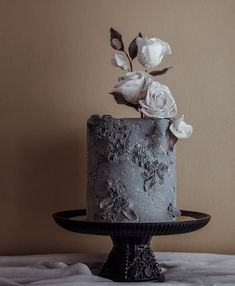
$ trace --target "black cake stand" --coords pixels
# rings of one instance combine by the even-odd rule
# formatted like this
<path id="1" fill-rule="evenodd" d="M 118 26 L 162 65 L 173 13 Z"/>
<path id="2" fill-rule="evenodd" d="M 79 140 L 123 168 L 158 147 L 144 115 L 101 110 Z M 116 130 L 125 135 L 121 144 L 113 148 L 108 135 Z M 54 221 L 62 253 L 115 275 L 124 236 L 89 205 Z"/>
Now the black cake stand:
<path id="1" fill-rule="evenodd" d="M 112 223 L 92 221 L 87 221 L 85 217 L 87 212 L 84 208 L 79 210 L 71 210 L 58 212 L 53 215 L 54 220 L 62 227 L 67 230 L 74 232 L 88 234 L 110 236 L 113 243 L 113 247 L 99 275 L 117 282 L 141 282 L 154 280 L 155 281 L 164 281 L 165 279 L 161 269 L 156 260 L 154 253 L 150 247 L 150 243 L 152 236 L 158 236 L 178 234 L 193 232 L 205 226 L 210 221 L 210 215 L 204 213 L 182 210 L 181 211 L 181 217 L 175 221 L 153 223 L 155 222 L 145 223 Z"/>

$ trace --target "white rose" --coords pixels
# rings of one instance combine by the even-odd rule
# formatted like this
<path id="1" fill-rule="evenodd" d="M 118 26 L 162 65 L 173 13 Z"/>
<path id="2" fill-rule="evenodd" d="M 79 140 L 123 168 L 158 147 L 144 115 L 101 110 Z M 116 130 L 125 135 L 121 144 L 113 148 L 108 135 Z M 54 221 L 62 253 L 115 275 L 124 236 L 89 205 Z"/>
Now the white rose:
<path id="1" fill-rule="evenodd" d="M 149 68 L 153 68 L 160 64 L 162 60 L 164 55 L 172 54 L 171 53 L 171 49 L 169 44 L 157 38 L 147 38 L 137 37 L 136 41 L 138 48 L 137 58 L 141 65 L 142 64 L 144 67 Z"/>
<path id="2" fill-rule="evenodd" d="M 159 83 L 160 82 L 152 82 L 147 91 L 147 94 L 145 100 L 140 100 L 139 103 L 141 107 L 140 111 L 145 115 L 148 117 L 161 118 L 169 118 L 174 117 L 177 113 L 177 107 L 174 99 L 168 87 Z"/>
<path id="3" fill-rule="evenodd" d="M 112 91 L 113 94 L 117 93 L 121 95 L 128 102 L 134 104 L 138 104 L 140 99 L 144 99 L 146 95 L 149 85 L 153 82 L 153 78 L 148 73 L 137 71 L 139 72 L 131 72 L 120 78 L 118 82 L 114 87 Z"/>
<path id="4" fill-rule="evenodd" d="M 187 124 L 186 123 L 184 120 L 184 115 L 183 115 L 178 119 L 174 120 L 174 122 L 170 125 L 170 129 L 173 134 L 178 138 L 188 138 L 192 135 L 193 129 L 191 125 Z"/>
<path id="5" fill-rule="evenodd" d="M 128 65 L 126 61 L 124 56 L 119 54 L 114 54 L 112 58 L 112 61 L 111 61 L 114 66 L 119 67 L 124 70 L 128 70 Z"/>

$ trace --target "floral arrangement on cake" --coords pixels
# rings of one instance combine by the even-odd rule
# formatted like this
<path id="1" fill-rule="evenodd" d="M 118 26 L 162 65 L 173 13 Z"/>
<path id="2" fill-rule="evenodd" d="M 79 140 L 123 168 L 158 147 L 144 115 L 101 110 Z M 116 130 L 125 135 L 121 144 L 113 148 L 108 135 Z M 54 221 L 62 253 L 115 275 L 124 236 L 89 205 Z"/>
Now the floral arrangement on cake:
<path id="1" fill-rule="evenodd" d="M 153 70 L 162 62 L 163 58 L 171 53 L 171 48 L 169 44 L 157 38 L 150 38 L 144 37 L 140 32 L 131 42 L 128 47 L 128 51 L 125 49 L 121 34 L 112 28 L 110 30 L 110 42 L 113 49 L 121 53 L 114 53 L 112 60 L 112 64 L 116 67 L 120 68 L 128 73 L 118 79 L 118 83 L 114 87 L 111 93 L 118 104 L 124 104 L 133 107 L 140 112 L 141 117 L 160 118 L 170 118 L 172 122 L 169 128 L 173 135 L 177 138 L 188 138 L 192 135 L 193 129 L 191 125 L 187 124 L 184 120 L 184 115 L 183 115 L 176 119 L 177 112 L 177 108 L 175 100 L 168 87 L 155 80 L 154 77 L 165 74 L 171 67 L 164 68 L 160 70 Z M 144 71 L 133 71 L 133 62 L 136 58 L 145 69 Z"/>

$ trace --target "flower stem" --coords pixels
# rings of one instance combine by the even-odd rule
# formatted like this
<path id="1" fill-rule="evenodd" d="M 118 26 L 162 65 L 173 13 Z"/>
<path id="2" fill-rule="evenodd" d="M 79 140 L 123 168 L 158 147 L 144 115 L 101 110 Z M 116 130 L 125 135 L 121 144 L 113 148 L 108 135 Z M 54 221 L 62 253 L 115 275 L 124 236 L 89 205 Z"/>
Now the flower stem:
<path id="1" fill-rule="evenodd" d="M 130 68 L 131 73 L 133 70 L 132 62 L 128 54 L 125 50 L 123 50 L 125 54 L 126 55 L 129 62 Z"/>

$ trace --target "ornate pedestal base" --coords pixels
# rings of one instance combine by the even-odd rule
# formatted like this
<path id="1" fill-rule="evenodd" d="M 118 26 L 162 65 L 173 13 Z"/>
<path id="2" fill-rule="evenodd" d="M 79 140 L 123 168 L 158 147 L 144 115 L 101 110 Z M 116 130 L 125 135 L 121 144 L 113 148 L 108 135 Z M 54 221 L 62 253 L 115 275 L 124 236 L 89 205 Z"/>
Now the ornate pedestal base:
<path id="1" fill-rule="evenodd" d="M 101 271 L 100 276 L 107 278 L 114 281 L 127 282 L 141 282 L 154 280 L 155 281 L 164 281 L 164 276 L 159 265 L 156 260 L 154 254 L 149 245 L 152 237 L 157 235 L 159 236 L 186 233 L 198 230 L 206 225 L 210 219 L 210 215 L 204 213 L 181 210 L 182 215 L 181 219 L 184 217 L 182 221 L 139 223 L 111 223 L 91 221 L 80 219 L 72 219 L 76 217 L 83 217 L 87 214 L 85 209 L 79 210 L 71 210 L 59 212 L 54 214 L 53 217 L 58 224 L 67 230 L 79 233 L 83 233 L 97 235 L 109 235 L 111 238 L 113 243 L 113 247 Z"/>
<path id="2" fill-rule="evenodd" d="M 164 281 L 164 276 L 159 265 L 156 260 L 155 256 L 153 252 L 149 246 L 149 242 L 139 241 L 138 245 L 136 240 L 133 243 L 133 238 L 125 238 L 125 241 L 123 241 L 123 237 L 116 237 L 112 239 L 113 243 L 113 247 L 106 261 L 100 274 L 100 276 L 110 279 L 114 281 L 133 282 L 142 281 L 142 282 L 151 280 L 158 281 Z"/>

